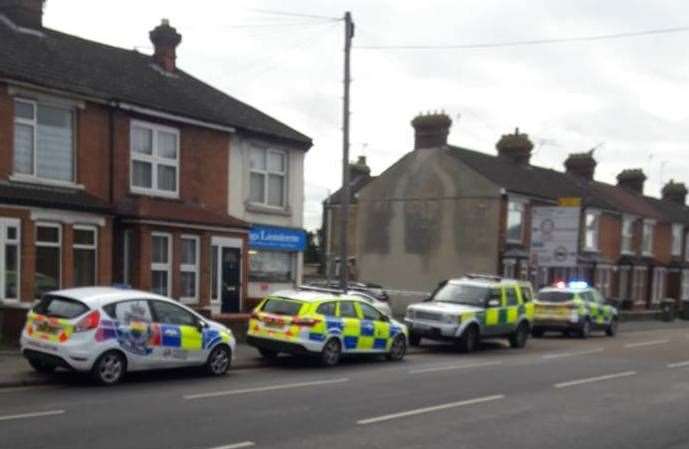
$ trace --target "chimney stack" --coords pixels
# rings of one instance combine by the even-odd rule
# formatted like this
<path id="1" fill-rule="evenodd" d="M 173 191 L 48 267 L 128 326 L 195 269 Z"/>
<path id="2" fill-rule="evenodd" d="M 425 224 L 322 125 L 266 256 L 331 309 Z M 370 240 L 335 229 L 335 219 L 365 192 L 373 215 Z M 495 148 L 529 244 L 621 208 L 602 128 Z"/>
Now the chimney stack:
<path id="1" fill-rule="evenodd" d="M 421 114 L 414 118 L 411 123 L 415 131 L 415 144 L 414 149 L 431 148 L 442 147 L 447 145 L 447 140 L 452 122 L 449 116 L 443 112 L 439 113 L 429 113 L 425 115 Z"/>
<path id="2" fill-rule="evenodd" d="M 680 205 L 684 206 L 686 203 L 686 197 L 688 192 L 686 187 L 684 183 L 675 183 L 672 179 L 662 188 L 662 196 L 663 200 L 672 201 Z"/>
<path id="3" fill-rule="evenodd" d="M 16 25 L 20 27 L 36 29 L 42 28 L 43 11 L 45 0 L 0 0 L 0 15 L 4 15 Z"/>
<path id="4" fill-rule="evenodd" d="M 528 134 L 520 133 L 517 127 L 514 134 L 506 134 L 502 136 L 496 145 L 499 157 L 507 159 L 516 164 L 523 165 L 529 165 L 533 144 L 528 137 Z"/>
<path id="5" fill-rule="evenodd" d="M 581 178 L 588 181 L 592 181 L 594 178 L 594 174 L 597 163 L 593 156 L 593 150 L 581 153 L 571 153 L 564 164 L 566 169 L 567 174 Z"/>
<path id="6" fill-rule="evenodd" d="M 350 167 L 351 179 L 354 179 L 358 177 L 365 176 L 370 176 L 370 171 L 371 173 L 370 167 L 367 165 L 366 156 L 358 156 L 358 159 L 356 163 L 350 163 Z"/>
<path id="7" fill-rule="evenodd" d="M 160 25 L 150 32 L 150 39 L 153 44 L 155 49 L 153 59 L 156 64 L 168 72 L 174 72 L 176 68 L 176 48 L 181 43 L 182 37 L 175 28 L 170 26 L 169 20 L 163 19 Z"/>
<path id="8" fill-rule="evenodd" d="M 642 169 L 626 169 L 617 175 L 617 185 L 631 191 L 639 194 L 643 194 L 644 183 L 647 178 L 644 173 Z"/>

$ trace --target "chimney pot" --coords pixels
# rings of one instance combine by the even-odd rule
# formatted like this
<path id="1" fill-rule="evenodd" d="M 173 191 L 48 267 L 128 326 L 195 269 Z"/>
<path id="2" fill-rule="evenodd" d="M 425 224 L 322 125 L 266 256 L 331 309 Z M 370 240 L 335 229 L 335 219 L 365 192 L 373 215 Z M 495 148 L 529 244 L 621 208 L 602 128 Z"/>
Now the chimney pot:
<path id="1" fill-rule="evenodd" d="M 594 178 L 595 168 L 597 163 L 593 156 L 593 150 L 581 153 L 571 153 L 564 164 L 566 169 L 566 173 L 570 175 L 579 177 L 588 181 L 592 181 Z"/>
<path id="2" fill-rule="evenodd" d="M 155 49 L 153 59 L 156 64 L 168 72 L 174 72 L 176 68 L 176 49 L 181 42 L 182 37 L 172 25 L 171 27 L 168 19 L 162 19 L 161 24 L 149 33 L 150 39 L 153 44 Z"/>
<path id="3" fill-rule="evenodd" d="M 676 183 L 672 179 L 662 188 L 662 196 L 663 200 L 672 201 L 683 206 L 686 204 L 686 197 L 688 192 L 685 184 L 680 182 Z"/>
<path id="4" fill-rule="evenodd" d="M 524 165 L 529 165 L 531 154 L 533 148 L 533 144 L 528 137 L 528 134 L 522 133 L 519 132 L 519 128 L 515 128 L 515 134 L 506 134 L 502 136 L 496 145 L 499 157 L 507 159 L 517 164 Z"/>
<path id="5" fill-rule="evenodd" d="M 39 29 L 43 27 L 42 19 L 45 0 L 0 0 L 0 14 L 5 16 L 15 24 L 15 25 L 26 28 Z"/>
<path id="6" fill-rule="evenodd" d="M 448 115 L 443 113 L 429 113 L 425 115 L 419 115 L 412 120 L 411 124 L 415 131 L 415 144 L 414 149 L 431 148 L 442 147 L 447 145 L 447 140 L 452 123 L 452 121 Z"/>
<path id="7" fill-rule="evenodd" d="M 619 186 L 639 194 L 643 194 L 644 183 L 647 178 L 644 173 L 642 169 L 625 169 L 617 175 L 618 186 Z"/>

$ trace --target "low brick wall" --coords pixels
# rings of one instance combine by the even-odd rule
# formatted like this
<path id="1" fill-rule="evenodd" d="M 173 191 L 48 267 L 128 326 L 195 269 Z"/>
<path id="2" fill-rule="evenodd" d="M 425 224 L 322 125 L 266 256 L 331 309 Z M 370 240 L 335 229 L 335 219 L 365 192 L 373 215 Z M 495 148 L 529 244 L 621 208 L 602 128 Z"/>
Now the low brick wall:
<path id="1" fill-rule="evenodd" d="M 0 337 L 3 345 L 16 346 L 19 344 L 20 335 L 26 320 L 26 316 L 28 312 L 28 308 L 4 305 L 3 305 L 0 308 Z"/>

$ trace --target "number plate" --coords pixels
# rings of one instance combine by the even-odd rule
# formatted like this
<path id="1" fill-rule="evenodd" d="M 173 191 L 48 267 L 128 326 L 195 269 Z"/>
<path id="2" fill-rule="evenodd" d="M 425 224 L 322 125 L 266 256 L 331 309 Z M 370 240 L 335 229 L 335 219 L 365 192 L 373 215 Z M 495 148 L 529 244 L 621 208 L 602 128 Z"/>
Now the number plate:
<path id="1" fill-rule="evenodd" d="M 413 323 L 413 329 L 427 331 L 431 329 L 431 326 L 429 325 L 424 324 L 420 323 Z"/>
<path id="2" fill-rule="evenodd" d="M 55 327 L 46 322 L 40 322 L 36 324 L 36 331 L 41 333 L 45 333 L 49 334 L 54 335 L 58 334 L 61 330 L 59 327 Z"/>

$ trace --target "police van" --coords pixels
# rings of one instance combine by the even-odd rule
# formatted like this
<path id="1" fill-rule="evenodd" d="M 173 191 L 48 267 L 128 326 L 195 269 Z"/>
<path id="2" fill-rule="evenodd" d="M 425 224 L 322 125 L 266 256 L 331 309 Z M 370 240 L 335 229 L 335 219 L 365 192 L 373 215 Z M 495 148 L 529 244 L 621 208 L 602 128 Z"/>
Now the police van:
<path id="1" fill-rule="evenodd" d="M 422 339 L 454 341 L 463 352 L 473 352 L 482 338 L 507 338 L 512 347 L 521 348 L 525 346 L 529 337 L 533 320 L 533 292 L 530 283 L 512 279 L 505 279 L 497 276 L 476 274 L 468 274 L 463 277 L 442 282 L 429 298 L 424 302 L 410 305 L 407 309 L 405 320 L 410 332 L 409 340 L 411 345 L 418 345 Z"/>

